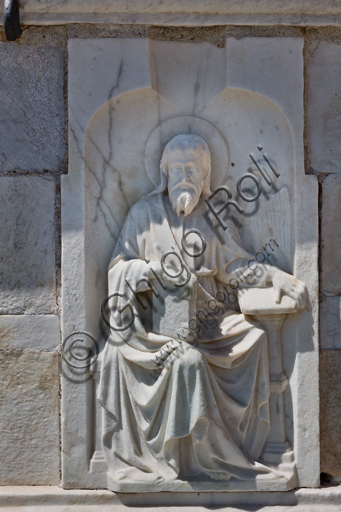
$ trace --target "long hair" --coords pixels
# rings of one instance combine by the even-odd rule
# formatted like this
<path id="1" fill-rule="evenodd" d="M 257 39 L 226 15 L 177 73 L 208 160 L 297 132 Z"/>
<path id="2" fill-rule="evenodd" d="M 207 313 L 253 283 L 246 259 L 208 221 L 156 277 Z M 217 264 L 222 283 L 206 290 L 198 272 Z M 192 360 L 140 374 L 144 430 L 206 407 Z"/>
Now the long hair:
<path id="1" fill-rule="evenodd" d="M 202 193 L 203 197 L 207 197 L 211 195 L 210 185 L 211 165 L 211 158 L 208 146 L 204 139 L 197 135 L 191 134 L 180 134 L 171 139 L 166 145 L 163 152 L 160 164 L 160 173 L 161 181 L 159 186 L 149 194 L 152 195 L 163 192 L 167 189 L 168 185 L 169 172 L 168 165 L 169 154 L 175 150 L 189 150 L 201 157 L 205 172 L 204 183 Z"/>

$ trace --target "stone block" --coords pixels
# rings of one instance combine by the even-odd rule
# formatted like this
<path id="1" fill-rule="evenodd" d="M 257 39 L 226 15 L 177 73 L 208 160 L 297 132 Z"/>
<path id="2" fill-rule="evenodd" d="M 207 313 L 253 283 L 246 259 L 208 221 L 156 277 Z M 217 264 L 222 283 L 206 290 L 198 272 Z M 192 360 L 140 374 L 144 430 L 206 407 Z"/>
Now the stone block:
<path id="1" fill-rule="evenodd" d="M 321 226 L 322 246 L 322 291 L 327 293 L 336 294 L 341 293 L 341 231 L 337 228 L 341 214 L 341 176 L 335 175 L 329 175 L 323 183 L 322 200 L 322 222 Z"/>
<path id="2" fill-rule="evenodd" d="M 322 350 L 341 349 L 341 329 L 340 306 L 340 296 L 334 297 L 326 297 L 320 305 L 320 347 Z"/>
<path id="3" fill-rule="evenodd" d="M 2 220 L 0 234 L 0 314 L 38 314 L 55 313 L 56 309 L 55 286 L 55 230 L 54 224 L 55 206 L 55 181 L 36 176 L 21 176 L 19 177 L 0 177 L 0 215 Z"/>
<path id="4" fill-rule="evenodd" d="M 48 485 L 59 484 L 59 385 L 58 354 L 43 352 L 39 353 L 10 351 L 0 351 L 0 428 L 1 432 L 0 443 L 1 460 L 0 471 L 0 485 Z"/>
<path id="5" fill-rule="evenodd" d="M 60 49 L 50 46 L 38 48 L 23 46 L 13 43 L 0 43 L 0 137 L 1 141 L 0 166 L 0 172 L 14 170 L 57 171 L 64 157 L 65 147 L 63 136 L 65 118 L 64 111 L 63 86 L 64 80 L 63 53 Z"/>
<path id="6" fill-rule="evenodd" d="M 341 424 L 340 420 L 341 408 L 341 351 L 327 350 L 320 353 L 320 396 L 321 400 L 320 411 L 321 455 L 321 472 L 327 473 L 335 478 L 341 477 Z"/>
<path id="7" fill-rule="evenodd" d="M 341 148 L 339 137 L 341 126 L 341 97 L 340 86 L 341 72 L 340 68 L 341 54 L 341 48 L 340 44 L 323 41 L 312 41 L 307 44 L 307 79 L 306 83 L 307 89 L 307 120 L 309 143 L 309 155 L 313 169 L 317 172 L 341 172 Z"/>
<path id="8" fill-rule="evenodd" d="M 59 319 L 57 315 L 0 315 L 0 349 L 12 349 L 23 350 L 27 349 L 46 350 L 53 350 L 60 344 L 60 336 Z"/>

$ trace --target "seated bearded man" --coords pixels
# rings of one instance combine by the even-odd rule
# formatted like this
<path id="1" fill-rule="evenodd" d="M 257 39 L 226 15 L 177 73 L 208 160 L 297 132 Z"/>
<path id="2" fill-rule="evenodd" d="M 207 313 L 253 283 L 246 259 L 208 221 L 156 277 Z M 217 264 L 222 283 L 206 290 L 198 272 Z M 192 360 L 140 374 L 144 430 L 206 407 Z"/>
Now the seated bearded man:
<path id="1" fill-rule="evenodd" d="M 172 280 L 161 261 L 165 254 L 176 252 L 187 270 L 195 278 L 197 287 L 196 310 L 202 313 L 209 302 L 217 304 L 216 295 L 235 277 L 234 270 L 238 268 L 250 275 L 247 263 L 253 256 L 244 250 L 232 224 L 220 237 L 216 236 L 206 219 L 207 208 L 204 199 L 210 195 L 210 154 L 206 142 L 197 135 L 178 135 L 165 146 L 161 162 L 161 185 L 141 199 L 130 210 L 109 266 L 109 288 L 112 331 L 104 349 L 99 394 L 103 410 L 103 447 L 112 480 L 119 482 L 160 482 L 172 480 L 247 480 L 279 477 L 278 473 L 259 462 L 269 429 L 269 371 L 266 333 L 257 323 L 245 318 L 241 313 L 219 304 L 219 314 L 215 315 L 215 324 L 209 328 L 210 316 L 196 313 L 196 342 L 176 341 L 163 333 L 154 332 L 142 318 L 147 306 L 142 292 L 164 288 Z M 305 286 L 296 278 L 268 265 L 257 265 L 262 270 L 260 279 L 252 275 L 252 283 L 258 287 L 273 286 L 278 298 L 282 292 L 295 299 L 299 307 L 304 307 Z M 208 244 L 200 258 L 188 255 L 198 253 L 198 249 L 183 251 L 181 241 L 189 230 L 197 230 L 201 236 L 190 234 L 199 242 L 205 240 Z M 179 259 L 172 264 L 179 268 Z M 173 262 L 168 255 L 167 266 Z M 192 278 L 185 286 L 191 286 Z M 177 317 L 173 321 L 176 329 Z"/>

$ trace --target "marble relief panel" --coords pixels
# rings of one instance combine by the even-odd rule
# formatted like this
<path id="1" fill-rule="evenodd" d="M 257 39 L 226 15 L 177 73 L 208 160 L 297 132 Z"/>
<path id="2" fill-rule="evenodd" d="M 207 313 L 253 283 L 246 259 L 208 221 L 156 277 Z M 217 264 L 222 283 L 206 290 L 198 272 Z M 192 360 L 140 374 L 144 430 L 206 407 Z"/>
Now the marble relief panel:
<path id="1" fill-rule="evenodd" d="M 317 338 L 317 191 L 315 177 L 303 174 L 303 77 L 302 40 L 298 38 L 228 38 L 223 49 L 207 43 L 194 44 L 143 40 L 70 40 L 69 49 L 70 168 L 62 183 L 63 274 L 63 481 L 65 487 L 107 488 L 117 492 L 284 491 L 300 486 L 316 486 L 319 480 Z"/>

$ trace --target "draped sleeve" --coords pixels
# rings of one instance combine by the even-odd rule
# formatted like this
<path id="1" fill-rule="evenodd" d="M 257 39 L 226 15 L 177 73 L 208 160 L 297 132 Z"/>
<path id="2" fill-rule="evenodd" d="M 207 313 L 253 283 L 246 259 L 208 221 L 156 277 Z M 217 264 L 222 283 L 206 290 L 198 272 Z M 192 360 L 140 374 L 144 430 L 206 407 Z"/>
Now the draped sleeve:
<path id="1" fill-rule="evenodd" d="M 268 284 L 270 265 L 257 262 L 252 254 L 244 249 L 239 235 L 234 225 L 231 221 L 226 221 L 227 228 L 221 237 L 212 237 L 210 241 L 210 249 L 209 253 L 211 260 L 209 263 L 212 269 L 215 265 L 215 278 L 224 283 L 228 283 L 233 279 L 238 281 L 240 287 L 248 287 L 252 286 L 259 287 L 264 287 Z"/>

